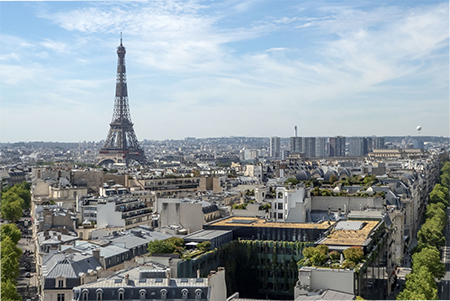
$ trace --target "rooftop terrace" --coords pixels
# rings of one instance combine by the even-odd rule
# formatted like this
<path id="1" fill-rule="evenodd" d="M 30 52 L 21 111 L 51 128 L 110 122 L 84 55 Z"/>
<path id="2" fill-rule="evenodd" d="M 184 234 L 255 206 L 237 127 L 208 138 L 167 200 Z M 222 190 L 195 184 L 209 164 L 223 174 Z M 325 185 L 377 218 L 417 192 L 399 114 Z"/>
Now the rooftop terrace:
<path id="1" fill-rule="evenodd" d="M 376 226 L 381 222 L 370 220 L 365 221 L 360 221 L 343 221 L 339 222 L 336 228 L 331 231 L 331 234 L 320 242 L 321 244 L 330 245 L 343 245 L 362 246 Z"/>
<path id="2" fill-rule="evenodd" d="M 327 221 L 320 223 L 305 223 L 283 222 L 272 222 L 257 218 L 253 217 L 242 217 L 232 216 L 212 223 L 209 225 L 220 226 L 230 226 L 253 227 L 262 227 L 285 228 L 290 228 L 313 229 L 327 229 L 335 223 L 331 221 L 329 225 Z"/>

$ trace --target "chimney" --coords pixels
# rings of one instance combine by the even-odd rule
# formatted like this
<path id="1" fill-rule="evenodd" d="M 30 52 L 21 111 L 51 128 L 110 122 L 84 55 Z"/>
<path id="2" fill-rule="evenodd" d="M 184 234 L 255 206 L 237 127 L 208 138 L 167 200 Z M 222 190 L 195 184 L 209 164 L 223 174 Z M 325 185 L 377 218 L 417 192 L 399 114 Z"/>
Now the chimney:
<path id="1" fill-rule="evenodd" d="M 297 126 L 294 127 L 295 137 L 297 137 Z"/>
<path id="2" fill-rule="evenodd" d="M 126 274 L 125 277 L 124 281 L 126 286 L 127 285 L 128 285 L 129 278 L 129 274 Z"/>
<path id="3" fill-rule="evenodd" d="M 200 271 L 201 270 L 197 269 L 197 278 L 200 278 Z"/>
<path id="4" fill-rule="evenodd" d="M 96 248 L 98 249 L 94 249 L 92 252 L 94 258 L 101 264 L 100 257 L 100 249 Z"/>
<path id="5" fill-rule="evenodd" d="M 57 237 L 58 240 L 61 241 L 61 234 L 58 234 Z"/>

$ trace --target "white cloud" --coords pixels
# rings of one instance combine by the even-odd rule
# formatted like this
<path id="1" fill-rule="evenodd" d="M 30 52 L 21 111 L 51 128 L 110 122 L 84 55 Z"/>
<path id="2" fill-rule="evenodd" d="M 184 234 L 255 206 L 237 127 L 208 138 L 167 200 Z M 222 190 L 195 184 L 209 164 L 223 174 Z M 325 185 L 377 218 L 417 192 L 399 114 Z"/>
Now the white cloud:
<path id="1" fill-rule="evenodd" d="M 59 53 L 66 52 L 67 50 L 66 44 L 61 42 L 53 41 L 49 39 L 46 39 L 45 42 L 41 42 L 40 44 L 46 48 L 47 48 Z"/>

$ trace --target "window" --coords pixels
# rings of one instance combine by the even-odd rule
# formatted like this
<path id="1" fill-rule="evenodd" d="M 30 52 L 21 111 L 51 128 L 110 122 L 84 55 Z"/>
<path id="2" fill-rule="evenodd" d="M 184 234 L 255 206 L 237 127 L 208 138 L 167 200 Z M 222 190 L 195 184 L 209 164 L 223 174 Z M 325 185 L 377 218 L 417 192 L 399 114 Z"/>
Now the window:
<path id="1" fill-rule="evenodd" d="M 96 290 L 96 299 L 97 301 L 101 301 L 103 296 L 102 297 L 103 293 L 103 290 L 100 288 Z"/>
<path id="2" fill-rule="evenodd" d="M 139 292 L 140 296 L 140 300 L 145 300 L 146 290 L 145 289 L 141 289 Z"/>
<path id="3" fill-rule="evenodd" d="M 283 214 L 282 213 L 278 213 L 278 219 L 283 219 Z"/>
<path id="4" fill-rule="evenodd" d="M 65 301 L 65 294 L 57 294 L 57 301 Z"/>
<path id="5" fill-rule="evenodd" d="M 118 300 L 124 300 L 124 292 L 122 291 L 118 293 Z"/>
<path id="6" fill-rule="evenodd" d="M 183 300 L 187 300 L 188 298 L 188 289 L 184 288 L 181 292 L 182 292 L 182 298 Z"/>
<path id="7" fill-rule="evenodd" d="M 58 280 L 58 287 L 60 288 L 64 287 L 64 280 Z"/>
<path id="8" fill-rule="evenodd" d="M 277 202 L 277 208 L 278 210 L 282 210 L 283 208 L 283 203 L 279 202 L 278 204 Z"/>
<path id="9" fill-rule="evenodd" d="M 88 291 L 87 290 L 83 290 L 82 296 L 82 300 L 87 301 L 88 299 Z"/>
<path id="10" fill-rule="evenodd" d="M 279 191 L 278 196 L 279 199 L 283 198 L 283 195 L 281 191 L 280 193 Z"/>

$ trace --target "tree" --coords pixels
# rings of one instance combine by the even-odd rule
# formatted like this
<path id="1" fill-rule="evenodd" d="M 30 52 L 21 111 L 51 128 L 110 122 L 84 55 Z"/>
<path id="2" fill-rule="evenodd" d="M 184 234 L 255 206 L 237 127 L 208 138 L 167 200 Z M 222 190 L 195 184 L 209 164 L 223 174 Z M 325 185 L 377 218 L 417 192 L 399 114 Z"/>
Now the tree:
<path id="1" fill-rule="evenodd" d="M 337 176 L 333 174 L 333 175 L 330 176 L 329 181 L 331 184 L 336 183 L 334 182 L 338 181 L 338 177 Z"/>
<path id="2" fill-rule="evenodd" d="M 316 249 L 313 247 L 308 247 L 304 249 L 302 253 L 305 258 L 311 258 L 314 254 Z"/>
<path id="3" fill-rule="evenodd" d="M 2 281 L 1 284 L 1 294 L 2 300 L 14 301 L 18 300 L 16 301 L 22 300 L 22 299 L 19 294 L 18 295 L 17 289 L 14 283 L 11 279 L 6 279 L 6 281 Z"/>
<path id="4" fill-rule="evenodd" d="M 404 294 L 399 294 L 396 300 L 405 300 L 412 299 L 417 300 L 417 296 L 421 296 L 421 300 L 438 300 L 437 285 L 433 276 L 426 266 L 421 266 L 406 276 L 406 280 Z"/>
<path id="5" fill-rule="evenodd" d="M 19 201 L 19 202 L 22 208 L 23 207 L 25 206 L 25 201 L 11 189 L 10 188 L 7 192 L 3 193 L 2 192 L 1 203 L 2 206 L 15 201 Z"/>
<path id="6" fill-rule="evenodd" d="M 419 231 L 418 230 L 417 237 L 420 244 L 427 244 L 439 248 L 445 245 L 445 238 L 442 232 L 444 226 L 442 223 L 442 221 L 435 217 L 434 218 L 429 219 L 424 223 Z"/>
<path id="7" fill-rule="evenodd" d="M 413 271 L 420 269 L 420 267 L 424 266 L 428 268 L 428 270 L 432 273 L 435 278 L 442 279 L 445 275 L 446 271 L 445 266 L 440 260 L 440 253 L 437 248 L 433 247 L 424 247 L 419 253 L 415 253 L 412 257 L 413 261 L 413 266 L 412 264 Z"/>
<path id="8" fill-rule="evenodd" d="M 8 191 L 10 191 L 16 194 L 22 199 L 24 200 L 23 207 L 23 209 L 29 209 L 31 204 L 31 195 L 30 191 L 25 189 L 24 185 L 20 184 L 16 184 Z"/>
<path id="9" fill-rule="evenodd" d="M 183 239 L 178 237 L 172 237 L 167 239 L 166 238 L 165 242 L 171 244 L 175 245 L 177 247 L 184 247 L 184 243 L 185 243 Z"/>
<path id="10" fill-rule="evenodd" d="M 11 222 L 15 222 L 21 218 L 22 216 L 22 207 L 19 201 L 11 201 L 13 202 L 6 203 L 2 203 L 1 208 L 1 217 Z"/>
<path id="11" fill-rule="evenodd" d="M 204 241 L 206 242 L 198 243 L 196 246 L 197 249 L 201 251 L 209 251 L 211 247 L 211 242 L 209 241 Z"/>
<path id="12" fill-rule="evenodd" d="M 340 259 L 340 253 L 337 251 L 333 251 L 329 253 L 329 258 L 330 256 L 331 260 L 335 261 Z"/>
<path id="13" fill-rule="evenodd" d="M 327 255 L 322 252 L 322 251 L 315 248 L 315 249 L 314 253 L 310 259 L 312 265 L 314 266 L 318 266 L 322 265 L 323 262 L 327 259 Z"/>
<path id="14" fill-rule="evenodd" d="M 150 256 L 153 254 L 163 254 L 172 253 L 176 250 L 176 246 L 175 245 L 171 243 L 167 243 L 166 241 L 162 240 L 155 240 L 148 243 L 148 250 L 150 254 Z"/>
<path id="15" fill-rule="evenodd" d="M 355 246 L 355 247 L 348 248 L 343 251 L 345 259 L 348 261 L 355 263 L 358 263 L 364 256 L 364 252 L 361 247 L 359 247 Z"/>
<path id="16" fill-rule="evenodd" d="M 284 184 L 287 185 L 289 184 L 296 185 L 298 184 L 298 182 L 297 178 L 293 177 L 289 177 L 285 182 Z"/>
<path id="17" fill-rule="evenodd" d="M 3 241 L 5 237 L 10 237 L 13 242 L 17 245 L 17 244 L 21 238 L 21 233 L 20 231 L 15 224 L 7 224 L 0 226 L 1 237 L 1 241 Z"/>
<path id="18" fill-rule="evenodd" d="M 9 279 L 14 281 L 18 278 L 20 270 L 19 267 L 19 259 L 22 253 L 22 251 L 15 245 L 10 237 L 6 236 L 1 243 L 1 282 L 5 282 Z"/>
<path id="19" fill-rule="evenodd" d="M 329 251 L 329 247 L 326 245 L 320 244 L 322 245 L 319 245 L 315 248 L 320 251 L 325 255 L 327 256 Z"/>

